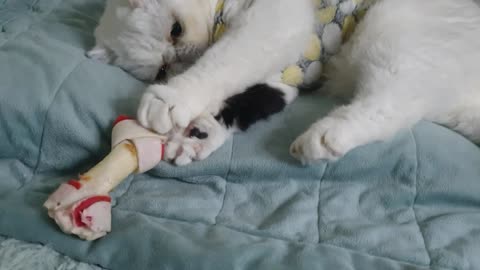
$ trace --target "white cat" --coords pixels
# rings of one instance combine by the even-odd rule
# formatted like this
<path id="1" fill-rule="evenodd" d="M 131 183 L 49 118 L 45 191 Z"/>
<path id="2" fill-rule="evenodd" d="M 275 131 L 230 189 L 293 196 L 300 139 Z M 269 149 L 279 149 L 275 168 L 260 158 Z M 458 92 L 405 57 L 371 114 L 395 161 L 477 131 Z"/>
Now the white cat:
<path id="1" fill-rule="evenodd" d="M 280 72 L 288 65 L 295 62 L 304 49 L 313 30 L 315 11 L 312 0 L 226 0 L 222 15 L 229 28 L 220 40 L 214 43 L 212 39 L 216 12 L 217 0 L 110 0 L 96 32 L 97 46 L 89 52 L 90 56 L 121 67 L 141 79 L 148 80 L 167 76 L 167 84 L 153 84 L 146 89 L 138 111 L 138 119 L 143 125 L 160 133 L 172 133 L 171 141 L 167 147 L 166 157 L 180 165 L 206 157 L 223 144 L 233 130 L 245 130 L 255 122 L 281 110 L 297 96 L 297 89 L 281 83 Z M 358 26 L 352 38 L 330 62 L 327 72 L 328 80 L 323 89 L 329 92 L 351 98 L 351 104 L 336 109 L 316 123 L 291 145 L 291 155 L 306 163 L 321 159 L 335 160 L 357 146 L 388 138 L 400 129 L 411 126 L 423 118 L 448 126 L 476 142 L 480 142 L 480 61 L 480 9 L 473 0 L 445 0 L 429 1 L 407 0 L 378 0 Z"/>

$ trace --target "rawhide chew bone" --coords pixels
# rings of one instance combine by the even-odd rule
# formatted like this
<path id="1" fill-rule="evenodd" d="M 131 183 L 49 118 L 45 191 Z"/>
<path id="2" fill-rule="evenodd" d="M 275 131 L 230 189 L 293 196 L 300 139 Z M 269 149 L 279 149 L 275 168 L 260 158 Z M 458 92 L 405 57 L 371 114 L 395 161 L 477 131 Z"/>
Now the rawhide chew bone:
<path id="1" fill-rule="evenodd" d="M 44 203 L 44 207 L 48 209 L 48 215 L 55 220 L 64 233 L 74 234 L 85 240 L 94 240 L 104 236 L 111 231 L 111 197 L 107 194 L 132 173 L 142 173 L 156 166 L 162 160 L 166 137 L 154 133 L 142 127 L 134 120 L 121 116 L 115 122 L 112 133 L 112 151 L 99 163 L 87 172 L 81 175 L 78 180 L 71 180 L 61 185 Z"/>

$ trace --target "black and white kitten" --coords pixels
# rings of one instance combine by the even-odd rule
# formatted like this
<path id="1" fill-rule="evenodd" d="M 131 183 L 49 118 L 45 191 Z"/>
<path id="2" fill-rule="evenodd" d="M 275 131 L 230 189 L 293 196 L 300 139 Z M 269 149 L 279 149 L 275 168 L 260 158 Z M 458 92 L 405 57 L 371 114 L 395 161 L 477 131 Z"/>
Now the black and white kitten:
<path id="1" fill-rule="evenodd" d="M 88 53 L 92 57 L 119 66 L 140 79 L 153 81 L 158 77 L 168 77 L 167 84 L 154 83 L 146 89 L 138 110 L 138 120 L 146 127 L 161 133 L 171 132 L 171 142 L 167 145 L 166 157 L 181 165 L 205 158 L 218 148 L 235 130 L 245 130 L 255 122 L 280 111 L 297 97 L 298 89 L 282 83 L 280 72 L 288 65 L 295 62 L 306 46 L 313 31 L 316 0 L 237 0 L 109 0 L 105 12 L 96 31 L 97 45 Z M 315 123 L 291 145 L 291 154 L 305 163 L 320 159 L 335 160 L 357 146 L 387 138 L 400 129 L 411 126 L 423 118 L 448 126 L 476 142 L 480 141 L 480 56 L 480 9 L 474 0 L 446 0 L 428 1 L 406 0 L 379 0 L 369 10 L 351 38 L 329 64 L 325 89 L 333 93 L 351 98 L 351 103 L 333 110 L 329 115 Z M 223 19 L 229 27 L 220 40 L 212 42 L 216 10 L 219 1 L 223 3 Z"/>

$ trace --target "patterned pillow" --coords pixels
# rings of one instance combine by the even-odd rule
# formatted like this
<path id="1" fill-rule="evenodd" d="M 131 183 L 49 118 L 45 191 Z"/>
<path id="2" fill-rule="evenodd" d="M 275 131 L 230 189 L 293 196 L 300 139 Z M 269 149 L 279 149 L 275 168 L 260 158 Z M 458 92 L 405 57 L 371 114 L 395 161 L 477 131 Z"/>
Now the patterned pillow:
<path id="1" fill-rule="evenodd" d="M 340 47 L 352 34 L 357 24 L 363 17 L 369 6 L 373 4 L 376 0 L 314 0 L 316 7 L 316 21 L 315 33 L 312 33 L 310 42 L 301 59 L 294 65 L 289 66 L 283 71 L 282 78 L 283 83 L 293 86 L 300 87 L 307 87 L 315 83 L 319 78 L 322 73 L 323 64 L 327 62 L 330 57 L 339 51 Z"/>

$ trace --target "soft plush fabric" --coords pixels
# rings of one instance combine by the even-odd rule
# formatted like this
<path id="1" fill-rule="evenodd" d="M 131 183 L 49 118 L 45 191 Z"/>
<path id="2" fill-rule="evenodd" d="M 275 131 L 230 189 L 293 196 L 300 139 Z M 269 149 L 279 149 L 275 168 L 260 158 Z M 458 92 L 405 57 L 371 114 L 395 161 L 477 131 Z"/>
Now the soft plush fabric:
<path id="1" fill-rule="evenodd" d="M 104 3 L 100 0 L 0 0 L 0 234 L 21 240 L 44 244 L 77 260 L 112 269 L 452 269 L 480 269 L 480 152 L 478 147 L 452 131 L 429 123 L 422 123 L 412 130 L 406 130 L 388 142 L 371 144 L 353 151 L 338 162 L 303 167 L 288 155 L 288 144 L 316 118 L 332 108 L 334 102 L 315 94 L 302 97 L 284 112 L 272 118 L 270 122 L 257 124 L 247 133 L 236 136 L 210 158 L 186 167 L 175 167 L 164 164 L 145 174 L 131 177 L 114 192 L 112 232 L 97 242 L 86 242 L 60 232 L 40 205 L 57 186 L 97 162 L 108 153 L 112 121 L 119 114 L 133 114 L 144 85 L 117 68 L 87 59 L 83 53 L 93 45 L 93 30 Z"/>
<path id="2" fill-rule="evenodd" d="M 0 269 L 11 270 L 50 270 L 54 269 L 61 270 L 66 270 L 70 269 L 75 270 L 100 270 L 103 269 L 97 266 L 79 262 L 73 260 L 68 257 L 62 255 L 48 247 L 36 244 L 32 244 L 12 239 L 8 239 L 0 236 Z"/>

